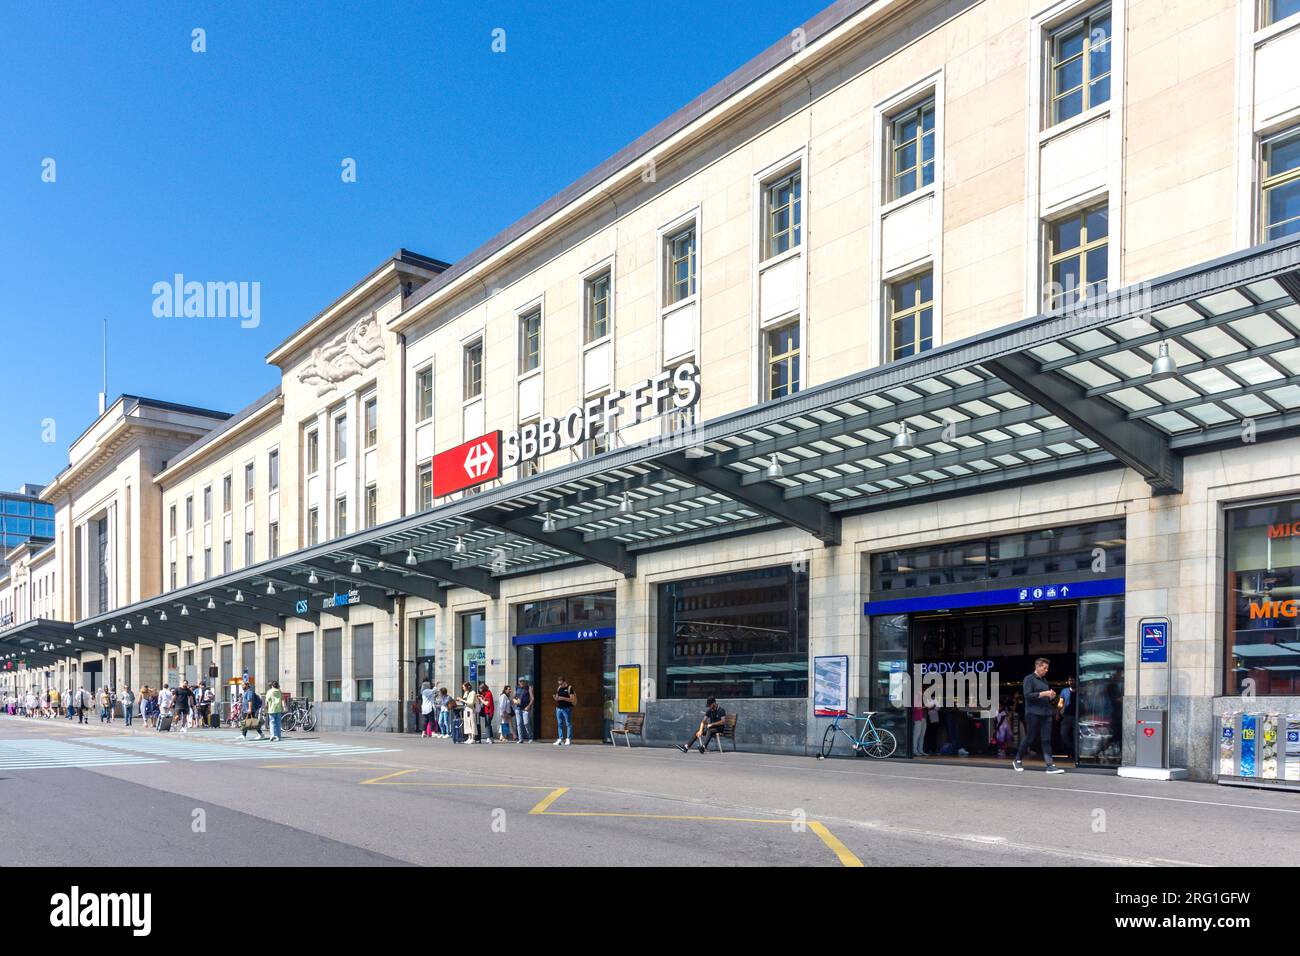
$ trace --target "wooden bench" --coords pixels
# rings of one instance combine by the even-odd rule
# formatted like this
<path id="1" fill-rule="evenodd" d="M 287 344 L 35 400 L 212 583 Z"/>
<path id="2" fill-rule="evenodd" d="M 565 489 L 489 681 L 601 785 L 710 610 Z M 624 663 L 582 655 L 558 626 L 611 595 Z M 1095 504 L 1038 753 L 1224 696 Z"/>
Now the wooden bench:
<path id="1" fill-rule="evenodd" d="M 738 715 L 732 714 L 727 714 L 724 718 L 724 725 L 717 731 L 712 739 L 717 741 L 719 753 L 725 752 L 722 743 L 723 738 L 731 740 L 733 752 L 736 752 L 736 743 L 735 738 Z"/>
<path id="2" fill-rule="evenodd" d="M 616 745 L 615 735 L 621 735 L 630 750 L 630 735 L 634 734 L 638 736 L 642 745 L 644 745 L 643 733 L 645 718 L 645 713 L 633 713 L 627 715 L 621 727 L 611 726 L 610 734 L 611 744 Z"/>

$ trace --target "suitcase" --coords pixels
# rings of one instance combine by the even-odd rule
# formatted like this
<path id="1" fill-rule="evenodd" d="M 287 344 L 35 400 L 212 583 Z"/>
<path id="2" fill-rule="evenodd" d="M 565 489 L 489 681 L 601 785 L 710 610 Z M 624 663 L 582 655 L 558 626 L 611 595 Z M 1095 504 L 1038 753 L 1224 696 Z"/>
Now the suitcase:
<path id="1" fill-rule="evenodd" d="M 158 728 L 159 731 L 164 732 L 170 731 L 173 718 L 168 715 L 161 718 Z"/>
<path id="2" fill-rule="evenodd" d="M 210 713 L 208 719 L 208 724 L 210 728 L 220 728 L 221 724 L 221 719 L 219 714 L 215 713 Z"/>

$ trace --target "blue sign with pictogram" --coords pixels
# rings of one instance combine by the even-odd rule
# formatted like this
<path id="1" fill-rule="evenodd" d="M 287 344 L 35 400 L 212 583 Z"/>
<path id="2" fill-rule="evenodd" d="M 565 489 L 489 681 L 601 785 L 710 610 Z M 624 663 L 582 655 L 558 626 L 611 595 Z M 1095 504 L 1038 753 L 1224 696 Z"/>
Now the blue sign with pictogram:
<path id="1" fill-rule="evenodd" d="M 1167 663 L 1169 621 L 1154 621 L 1141 623 L 1141 663 Z"/>

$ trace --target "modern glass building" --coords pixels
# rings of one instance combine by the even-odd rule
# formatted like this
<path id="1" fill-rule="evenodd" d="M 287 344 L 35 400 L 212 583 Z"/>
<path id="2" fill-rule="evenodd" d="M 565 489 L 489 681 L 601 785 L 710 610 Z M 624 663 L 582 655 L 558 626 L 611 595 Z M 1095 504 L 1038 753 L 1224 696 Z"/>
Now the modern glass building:
<path id="1" fill-rule="evenodd" d="M 15 492 L 0 492 L 0 577 L 9 572 L 5 557 L 12 549 L 32 539 L 52 539 L 54 535 L 54 504 L 39 501 L 38 497 L 43 486 L 32 484 L 24 484 Z"/>

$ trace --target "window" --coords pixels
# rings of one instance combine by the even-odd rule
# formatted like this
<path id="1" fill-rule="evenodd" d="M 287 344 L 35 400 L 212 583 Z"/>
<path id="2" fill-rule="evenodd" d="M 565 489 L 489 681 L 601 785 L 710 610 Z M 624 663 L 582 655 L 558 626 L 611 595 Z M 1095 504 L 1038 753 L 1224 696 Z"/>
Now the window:
<path id="1" fill-rule="evenodd" d="M 796 322 L 766 333 L 767 399 L 778 398 L 798 392 L 800 388 L 800 325 Z"/>
<path id="2" fill-rule="evenodd" d="M 233 501 L 233 493 L 232 489 L 233 485 L 233 481 L 232 476 L 228 475 L 223 477 L 222 488 L 222 495 L 223 513 L 227 514 L 231 512 Z"/>
<path id="3" fill-rule="evenodd" d="M 420 466 L 417 470 L 417 480 L 416 485 L 417 489 L 416 506 L 418 512 L 429 511 L 433 507 L 432 496 L 432 468 L 431 463 Z"/>
<path id="4" fill-rule="evenodd" d="M 223 544 L 222 561 L 223 562 L 222 569 L 223 573 L 229 573 L 233 568 L 233 540 L 225 540 Z"/>
<path id="5" fill-rule="evenodd" d="M 169 535 L 174 538 L 177 533 L 177 509 L 174 504 L 169 507 L 169 518 L 168 522 L 169 526 Z"/>
<path id="6" fill-rule="evenodd" d="M 935 101 L 932 97 L 890 118 L 890 199 L 898 199 L 932 183 L 934 179 L 935 153 Z"/>
<path id="7" fill-rule="evenodd" d="M 271 680 L 280 680 L 279 643 L 278 638 L 267 638 L 264 644 L 264 656 L 266 673 L 263 682 L 268 685 Z"/>
<path id="8" fill-rule="evenodd" d="M 1262 19 L 1262 26 L 1267 26 L 1294 15 L 1300 14 L 1300 0 L 1263 0 Z"/>
<path id="9" fill-rule="evenodd" d="M 244 566 L 249 566 L 255 563 L 255 540 L 253 531 L 247 531 L 244 536 Z"/>
<path id="10" fill-rule="evenodd" d="M 378 524 L 377 511 L 377 485 L 371 484 L 366 487 L 365 492 L 365 527 L 370 528 L 374 527 Z"/>
<path id="11" fill-rule="evenodd" d="M 693 225 L 666 239 L 667 278 L 666 295 L 666 305 L 671 305 L 695 294 L 697 269 L 696 227 Z"/>
<path id="12" fill-rule="evenodd" d="M 268 559 L 273 559 L 279 557 L 279 527 L 278 522 L 271 522 L 268 527 Z"/>
<path id="13" fill-rule="evenodd" d="M 204 488 L 202 495 L 203 519 L 205 523 L 212 521 L 212 487 L 209 485 Z"/>
<path id="14" fill-rule="evenodd" d="M 1263 165 L 1262 186 L 1263 239 L 1267 241 L 1300 232 L 1300 126 L 1264 141 L 1262 152 Z M 1297 0 L 1297 9 L 1300 10 L 1300 0 Z"/>
<path id="15" fill-rule="evenodd" d="M 520 355 L 519 366 L 519 374 L 524 374 L 538 368 L 540 364 L 541 332 L 542 313 L 540 309 L 536 309 L 519 318 Z"/>
<path id="16" fill-rule="evenodd" d="M 314 634 L 310 632 L 298 633 L 296 640 L 296 666 L 298 681 L 298 690 L 299 696 L 309 701 L 314 699 Z"/>
<path id="17" fill-rule="evenodd" d="M 795 698 L 808 696 L 808 577 L 807 572 L 780 567 L 698 578 L 659 585 L 657 626 L 660 698 L 704 698 L 711 695 L 732 698 Z"/>
<path id="18" fill-rule="evenodd" d="M 416 380 L 416 422 L 428 421 L 433 416 L 433 368 L 427 368 L 417 373 Z"/>
<path id="19" fill-rule="evenodd" d="M 268 453 L 268 492 L 271 493 L 278 491 L 279 483 L 279 466 L 278 449 Z"/>
<path id="20" fill-rule="evenodd" d="M 212 578 L 212 548 L 205 548 L 203 554 L 203 575 L 205 580 Z"/>
<path id="21" fill-rule="evenodd" d="M 464 400 L 470 400 L 478 397 L 482 394 L 483 380 L 483 344 L 481 340 L 465 347 L 464 352 Z"/>
<path id="22" fill-rule="evenodd" d="M 1300 578 L 1300 511 L 1300 501 L 1284 500 L 1226 510 L 1227 577 L 1224 595 L 1227 620 L 1225 655 L 1225 694 L 1237 695 L 1252 687 L 1259 696 L 1294 696 L 1300 693 L 1300 677 L 1291 661 L 1300 638 L 1300 620 L 1290 614 L 1295 608 L 1290 602 Z"/>
<path id="23" fill-rule="evenodd" d="M 1111 22 L 1110 9 L 1106 7 L 1094 11 L 1054 31 L 1050 38 L 1050 71 L 1049 86 L 1050 100 L 1049 125 L 1054 125 L 1104 103 L 1110 99 Z"/>
<path id="24" fill-rule="evenodd" d="M 325 701 L 342 701 L 342 628 L 331 628 L 323 631 L 323 675 L 325 690 Z"/>
<path id="25" fill-rule="evenodd" d="M 308 510 L 307 527 L 307 546 L 313 546 L 319 543 L 319 512 L 318 508 L 312 508 Z"/>
<path id="26" fill-rule="evenodd" d="M 366 400 L 364 407 L 365 447 L 369 449 L 374 448 L 377 444 L 378 421 L 377 412 L 377 398 L 371 398 Z"/>
<path id="27" fill-rule="evenodd" d="M 319 469 L 319 432 L 313 429 L 306 434 L 306 452 L 305 456 L 307 467 L 307 475 L 315 475 Z"/>
<path id="28" fill-rule="evenodd" d="M 764 191 L 765 216 L 764 221 L 764 258 L 770 258 L 800 246 L 801 239 L 801 172 L 795 171 L 767 185 Z"/>
<path id="29" fill-rule="evenodd" d="M 352 630 L 353 644 L 353 675 L 355 683 L 355 701 L 373 701 L 373 624 L 354 626 Z"/>
<path id="30" fill-rule="evenodd" d="M 194 579 L 193 572 L 193 555 L 187 555 L 185 560 L 186 572 L 186 585 L 193 583 Z"/>
<path id="31" fill-rule="evenodd" d="M 174 590 L 178 587 L 177 570 L 177 562 L 173 561 L 170 564 L 169 572 L 170 590 Z"/>
<path id="32" fill-rule="evenodd" d="M 607 271 L 595 277 L 588 279 L 585 284 L 584 344 L 590 344 L 609 335 L 611 273 Z"/>
<path id="33" fill-rule="evenodd" d="M 610 435 L 606 432 L 603 419 L 599 419 L 594 422 L 590 433 L 591 437 L 583 444 L 583 457 L 592 457 L 605 452 L 611 447 L 610 440 Z M 592 396 L 590 401 L 597 402 L 603 401 L 604 395 Z"/>
<path id="34" fill-rule="evenodd" d="M 253 503 L 255 492 L 255 467 L 254 463 L 250 462 L 245 465 L 244 472 L 244 488 L 245 492 L 244 499 L 245 503 Z"/>
<path id="35" fill-rule="evenodd" d="M 888 352 L 891 361 L 907 357 L 929 349 L 933 346 L 933 289 L 932 272 L 926 272 L 889 284 Z"/>
<path id="36" fill-rule="evenodd" d="M 347 507 L 347 500 L 346 496 L 339 496 L 335 502 L 335 536 L 341 536 L 347 534 L 347 520 L 348 516 Z"/>
<path id="37" fill-rule="evenodd" d="M 348 435 L 347 426 L 348 420 L 346 414 L 335 417 L 333 424 L 334 428 L 334 462 L 338 463 L 346 460 L 348 456 Z"/>
<path id="38" fill-rule="evenodd" d="M 185 513 L 186 531 L 192 530 L 193 526 L 194 511 L 193 504 L 193 497 L 190 496 L 185 499 Z"/>
<path id="39" fill-rule="evenodd" d="M 1073 304 L 1106 292 L 1108 265 L 1108 211 L 1105 205 L 1076 213 L 1050 224 L 1048 230 L 1048 308 L 1054 308 Z"/>
<path id="40" fill-rule="evenodd" d="M 483 680 L 486 661 L 486 637 L 485 612 L 481 610 L 459 614 L 458 619 L 461 651 L 460 672 L 458 676 L 458 685 L 470 679 L 471 665 L 477 662 L 477 666 L 473 668 L 477 673 L 479 682 Z"/>

